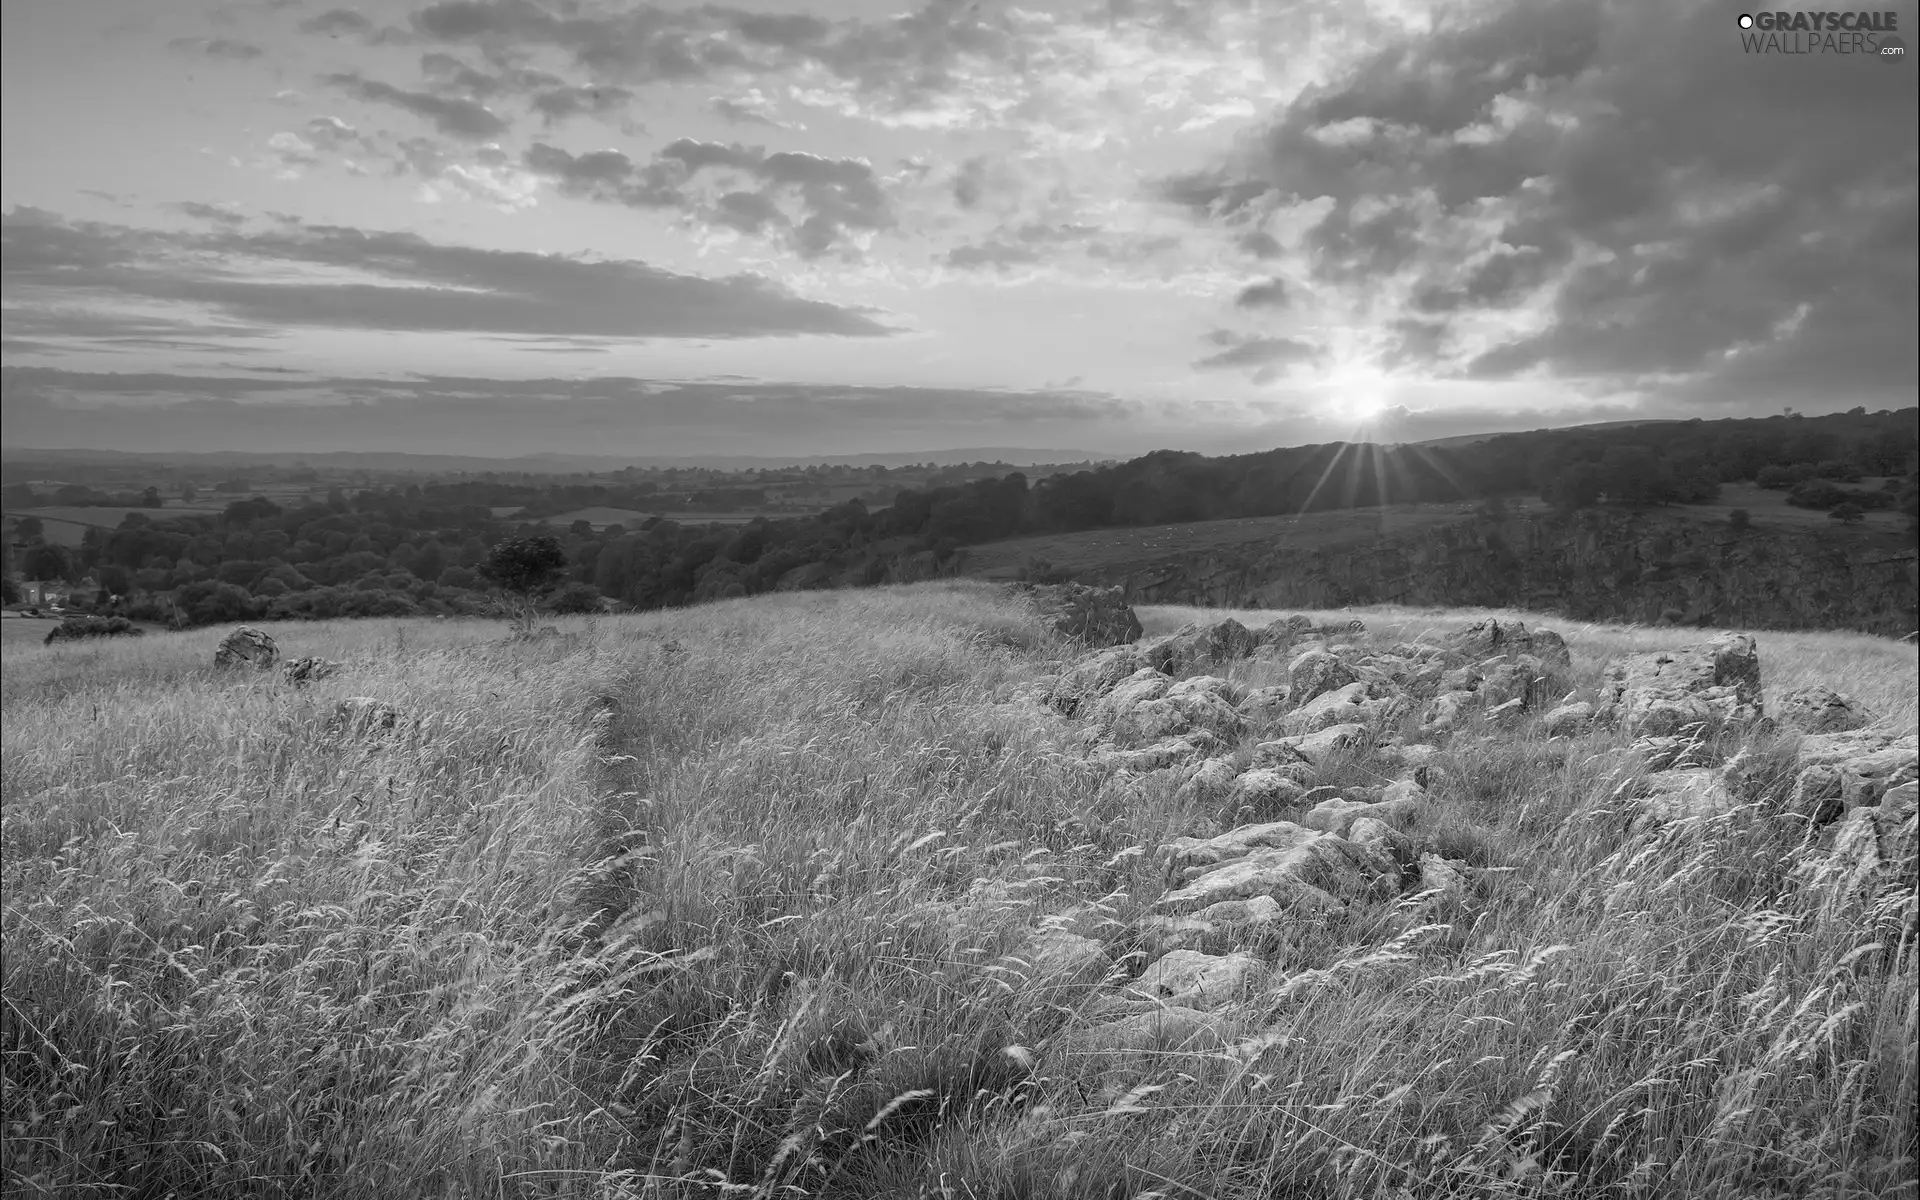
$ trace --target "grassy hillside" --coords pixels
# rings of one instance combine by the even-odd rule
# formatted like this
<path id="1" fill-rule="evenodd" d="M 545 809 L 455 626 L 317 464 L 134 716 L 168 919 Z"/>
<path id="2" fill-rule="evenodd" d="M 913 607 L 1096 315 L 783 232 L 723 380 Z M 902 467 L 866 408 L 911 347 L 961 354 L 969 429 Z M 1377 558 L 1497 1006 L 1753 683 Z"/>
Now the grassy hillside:
<path id="1" fill-rule="evenodd" d="M 285 653 L 345 660 L 344 674 L 305 689 L 212 673 L 213 631 L 54 647 L 9 645 L 1 684 L 5 1182 L 8 1195 L 383 1197 L 943 1197 L 1912 1196 L 1915 1173 L 1916 985 L 1912 902 L 1834 924 L 1788 881 L 1796 835 L 1757 817 L 1630 842 L 1615 797 L 1645 765 L 1611 732 L 1546 741 L 1535 726 L 1444 748 L 1434 844 L 1501 880 L 1471 904 L 1405 931 L 1391 902 L 1286 925 L 1259 949 L 1281 980 L 1229 1052 L 1117 1056 L 1068 1044 L 1102 982 L 1049 971 L 1037 946 L 1048 926 L 1069 925 L 1102 941 L 1121 976 L 1140 967 L 1137 919 L 1168 885 L 1153 850 L 1175 836 L 1216 833 L 1215 814 L 1175 798 L 1171 779 L 1090 771 L 1079 726 L 1034 702 L 1034 682 L 1075 655 L 992 587 L 956 583 L 784 595 L 563 625 L 562 637 L 509 644 L 499 623 L 453 620 L 270 625 Z M 1816 681 L 1843 688 L 1910 732 L 1918 694 L 1911 648 L 1857 634 L 1758 634 L 1768 695 Z M 1568 637 L 1578 688 L 1591 690 L 1608 655 L 1698 640 L 1703 632 L 1550 624 Z M 1478 613 L 1356 610 L 1376 644 L 1466 625 Z M 1466 1155 L 1516 1113 L 1546 1114 L 1552 1155 Z M 328 731 L 336 702 L 378 696 L 405 714 L 387 734 Z M 1272 683 L 1282 667 L 1243 659 L 1236 680 Z M 1149 633 L 1174 628 L 1189 610 L 1145 609 Z M 1365 761 L 1339 765 L 1326 783 L 1372 778 Z"/>

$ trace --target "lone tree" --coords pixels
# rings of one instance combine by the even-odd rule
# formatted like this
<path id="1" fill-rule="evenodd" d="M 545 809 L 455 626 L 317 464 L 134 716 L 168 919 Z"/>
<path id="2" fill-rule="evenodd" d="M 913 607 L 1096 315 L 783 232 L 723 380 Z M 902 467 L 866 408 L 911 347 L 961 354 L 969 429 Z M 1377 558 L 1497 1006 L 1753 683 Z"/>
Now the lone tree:
<path id="1" fill-rule="evenodd" d="M 1829 513 L 1829 518 L 1847 524 L 1857 524 L 1863 521 L 1865 516 L 1864 510 L 1856 504 L 1849 502 L 1845 502 L 1834 507 Z"/>
<path id="2" fill-rule="evenodd" d="M 479 568 L 480 575 L 508 594 L 516 625 L 530 632 L 534 609 L 534 598 L 558 581 L 564 574 L 567 564 L 566 555 L 558 539 L 552 535 L 542 534 L 503 541 L 494 547 Z"/>

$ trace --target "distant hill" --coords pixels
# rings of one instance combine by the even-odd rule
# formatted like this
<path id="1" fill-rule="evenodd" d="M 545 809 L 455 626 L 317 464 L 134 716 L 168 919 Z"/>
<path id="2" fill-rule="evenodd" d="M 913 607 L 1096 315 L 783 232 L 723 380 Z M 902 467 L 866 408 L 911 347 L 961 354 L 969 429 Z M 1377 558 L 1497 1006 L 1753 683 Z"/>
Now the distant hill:
<path id="1" fill-rule="evenodd" d="M 1676 419 L 1655 418 L 1651 419 L 1602 422 L 1573 426 L 1547 427 L 1526 432 L 1538 434 L 1552 433 L 1597 432 L 1607 430 L 1622 429 L 1661 424 L 1678 424 L 1685 423 Z M 1483 443 L 1497 437 L 1512 436 L 1504 431 L 1458 435 L 1427 440 L 1409 444 L 1430 448 L 1455 448 Z"/>
<path id="2" fill-rule="evenodd" d="M 115 464 L 160 464 L 223 469 L 304 464 L 315 468 L 430 473 L 469 472 L 552 474 L 617 471 L 626 467 L 704 469 L 731 471 L 817 465 L 899 467 L 931 462 L 942 467 L 983 462 L 1023 466 L 1111 461 L 1114 455 L 1081 449 L 1048 449 L 1013 447 L 970 447 L 841 455 L 743 456 L 739 455 L 633 456 L 541 454 L 504 458 L 367 451 L 300 452 L 131 452 L 87 449 L 6 447 L 0 454 L 9 462 Z"/>

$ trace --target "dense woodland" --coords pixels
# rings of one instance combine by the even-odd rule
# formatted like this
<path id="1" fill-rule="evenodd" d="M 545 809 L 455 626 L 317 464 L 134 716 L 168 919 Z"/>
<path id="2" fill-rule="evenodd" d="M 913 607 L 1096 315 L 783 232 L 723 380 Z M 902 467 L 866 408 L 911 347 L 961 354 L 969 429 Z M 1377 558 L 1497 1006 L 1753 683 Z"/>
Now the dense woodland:
<path id="1" fill-rule="evenodd" d="M 565 576 L 543 598 L 556 611 L 591 611 L 610 605 L 648 609 L 839 581 L 871 583 L 940 569 L 959 547 L 1025 534 L 1307 512 L 1386 503 L 1473 501 L 1520 494 L 1541 495 L 1563 511 L 1599 504 L 1640 506 L 1712 500 L 1722 483 L 1745 479 L 1789 491 L 1789 501 L 1846 517 L 1872 508 L 1900 508 L 1915 528 L 1920 410 L 1541 431 L 1446 447 L 1331 444 L 1220 458 L 1165 450 L 1117 465 L 1030 478 L 1010 469 L 956 485 L 899 490 L 878 512 L 856 499 L 810 516 L 720 526 L 653 517 L 636 527 L 546 526 L 536 518 L 589 505 L 632 506 L 657 498 L 662 482 L 618 477 L 430 480 L 331 490 L 285 505 L 260 495 L 235 498 L 217 513 L 130 512 L 117 529 L 91 529 L 77 551 L 46 543 L 34 518 L 20 520 L 4 543 L 9 578 L 95 580 L 94 612 L 189 625 L 240 620 L 487 612 L 491 582 L 481 574 L 493 548 L 511 539 L 551 534 L 566 557 Z M 747 504 L 765 472 L 705 478 L 683 492 L 704 505 Z M 59 501 L 18 483 L 9 488 L 8 510 Z M 1866 477 L 1893 478 L 1893 486 L 1857 486 Z M 492 514 L 502 506 L 526 510 L 504 520 Z"/>

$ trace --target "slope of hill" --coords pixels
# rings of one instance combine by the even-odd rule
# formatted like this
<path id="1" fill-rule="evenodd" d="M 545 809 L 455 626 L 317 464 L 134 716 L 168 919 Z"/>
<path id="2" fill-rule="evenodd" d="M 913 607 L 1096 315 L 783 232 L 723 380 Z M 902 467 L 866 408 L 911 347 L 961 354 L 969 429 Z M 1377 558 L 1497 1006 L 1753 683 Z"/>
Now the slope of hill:
<path id="1" fill-rule="evenodd" d="M 353 1197 L 453 1195 L 898 1197 L 1542 1195 L 1895 1195 L 1914 1177 L 1917 990 L 1911 880 L 1820 890 L 1796 875 L 1834 860 L 1802 822 L 1777 818 L 1803 745 L 1756 729 L 1745 761 L 1759 799 L 1709 819 L 1659 824 L 1657 757 L 1685 754 L 1714 779 L 1743 734 L 1659 744 L 1605 729 L 1547 738 L 1540 708 L 1500 727 L 1473 719 L 1416 755 L 1423 684 L 1349 749 L 1289 769 L 1296 821 L 1328 794 L 1366 800 L 1420 760 L 1423 801 L 1384 836 L 1403 871 L 1351 835 L 1286 833 L 1300 845 L 1373 863 L 1375 883 L 1316 912 L 1296 888 L 1281 920 L 1196 926 L 1161 916 L 1181 879 L 1159 847 L 1232 829 L 1237 819 L 1192 773 L 1090 743 L 1119 736 L 1098 711 L 1068 717 L 1040 702 L 1052 677 L 1084 659 L 995 587 L 968 583 L 766 597 L 590 622 L 520 643 L 475 620 L 320 622 L 273 627 L 285 653 L 341 659 L 341 674 L 307 687 L 211 670 L 212 632 L 9 651 L 0 683 L 4 1126 L 7 1191 L 71 1194 L 106 1179 L 141 1195 Z M 1767 702 L 1803 684 L 1836 684 L 1874 709 L 1887 736 L 1914 732 L 1917 682 L 1909 649 L 1861 634 L 1759 634 Z M 1341 632 L 1295 643 L 1375 674 L 1401 639 L 1437 667 L 1461 657 L 1436 645 L 1477 614 L 1383 609 L 1309 616 Z M 1573 655 L 1534 691 L 1596 696 L 1610 656 L 1680 646 L 1699 632 L 1562 625 Z M 1287 684 L 1286 659 L 1261 655 L 1181 668 L 1193 696 Z M 1243 770 L 1296 703 L 1220 726 L 1211 772 Z M 392 725 L 364 706 L 336 716 L 351 695 L 392 705 Z M 1144 609 L 1150 634 L 1195 614 Z"/>

